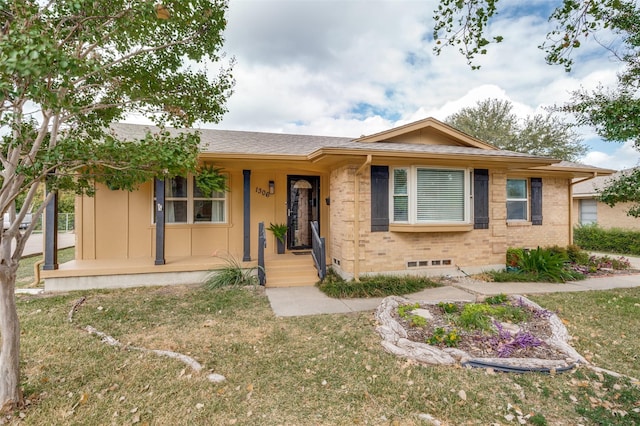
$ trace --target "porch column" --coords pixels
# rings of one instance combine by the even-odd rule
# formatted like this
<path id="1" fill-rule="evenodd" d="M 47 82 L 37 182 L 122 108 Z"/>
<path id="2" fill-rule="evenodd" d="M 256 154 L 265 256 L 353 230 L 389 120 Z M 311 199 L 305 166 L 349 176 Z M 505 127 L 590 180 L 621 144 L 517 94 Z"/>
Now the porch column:
<path id="1" fill-rule="evenodd" d="M 45 208 L 44 222 L 45 241 L 43 270 L 57 270 L 58 268 L 57 246 L 58 226 L 58 194 L 56 190 L 53 190 L 51 199 Z"/>
<path id="2" fill-rule="evenodd" d="M 250 191 L 251 175 L 251 170 L 243 170 L 244 181 L 243 192 L 244 203 L 243 204 L 244 208 L 243 209 L 243 261 L 251 261 L 250 250 L 250 226 L 251 222 L 250 213 L 250 203 L 251 195 Z"/>
<path id="3" fill-rule="evenodd" d="M 155 209 L 156 243 L 156 248 L 155 265 L 164 265 L 165 263 L 165 180 L 157 178 L 155 180 L 155 196 L 156 202 Z"/>

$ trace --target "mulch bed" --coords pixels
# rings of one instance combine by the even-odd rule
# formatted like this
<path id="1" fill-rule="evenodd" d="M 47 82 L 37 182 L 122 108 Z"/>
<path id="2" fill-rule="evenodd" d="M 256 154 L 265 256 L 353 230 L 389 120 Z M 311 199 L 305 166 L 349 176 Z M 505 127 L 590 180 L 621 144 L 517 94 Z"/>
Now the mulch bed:
<path id="1" fill-rule="evenodd" d="M 495 333 L 478 330 L 468 330 L 455 326 L 450 319 L 439 306 L 430 304 L 421 304 L 420 308 L 427 310 L 433 317 L 427 320 L 427 325 L 423 327 L 413 327 L 408 319 L 401 318 L 396 311 L 393 316 L 406 330 L 408 339 L 415 342 L 424 343 L 432 336 L 437 328 L 442 328 L 448 331 L 455 329 L 460 338 L 456 348 L 466 352 L 473 358 L 485 358 L 498 357 L 498 352 L 496 348 Z M 521 333 L 528 333 L 542 341 L 552 336 L 552 330 L 549 324 L 547 311 L 534 312 L 533 308 L 526 306 L 521 308 L 529 311 L 528 321 L 504 326 L 509 328 L 516 326 L 512 331 L 512 335 L 517 333 L 516 327 Z M 517 347 L 509 354 L 509 358 L 534 358 L 554 360 L 565 360 L 567 355 L 559 350 L 542 342 L 539 346 Z M 464 308 L 465 303 L 456 303 L 459 312 Z M 447 346 L 438 345 L 442 350 Z"/>

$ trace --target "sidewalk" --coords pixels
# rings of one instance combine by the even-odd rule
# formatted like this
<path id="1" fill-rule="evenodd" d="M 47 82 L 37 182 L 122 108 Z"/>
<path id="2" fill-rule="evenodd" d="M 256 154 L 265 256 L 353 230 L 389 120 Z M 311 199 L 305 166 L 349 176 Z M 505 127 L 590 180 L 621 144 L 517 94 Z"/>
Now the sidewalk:
<path id="1" fill-rule="evenodd" d="M 28 239 L 23 253 L 23 257 L 39 254 L 43 253 L 44 247 L 44 237 L 42 233 L 34 233 Z M 75 246 L 75 234 L 71 232 L 58 232 L 58 249 L 61 249 L 70 247 Z"/>
<path id="2" fill-rule="evenodd" d="M 640 287 L 640 273 L 630 275 L 618 275 L 588 279 L 566 283 L 505 283 L 485 282 L 468 279 L 461 279 L 454 285 L 428 289 L 405 296 L 408 300 L 430 302 L 451 301 L 472 302 L 487 295 L 506 294 L 534 294 L 560 292 L 569 292 L 612 289 L 619 288 Z M 383 298 L 351 299 L 336 299 L 328 297 L 316 287 L 308 287 L 266 288 L 266 294 L 275 315 L 281 317 L 344 313 L 375 310 Z"/>

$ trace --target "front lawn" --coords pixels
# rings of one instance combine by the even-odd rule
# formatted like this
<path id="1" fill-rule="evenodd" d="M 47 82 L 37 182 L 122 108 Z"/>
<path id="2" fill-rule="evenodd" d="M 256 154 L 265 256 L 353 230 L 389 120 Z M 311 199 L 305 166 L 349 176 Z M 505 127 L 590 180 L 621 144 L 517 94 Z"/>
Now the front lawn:
<path id="1" fill-rule="evenodd" d="M 20 260 L 20 264 L 17 271 L 16 287 L 19 288 L 33 287 L 33 283 L 35 279 L 34 268 L 35 263 L 43 259 L 42 253 L 37 255 L 24 257 Z M 58 250 L 58 263 L 64 263 L 74 259 L 75 255 L 75 247 L 70 247 L 68 248 Z M 36 285 L 36 286 L 41 285 L 42 281 Z"/>
<path id="2" fill-rule="evenodd" d="M 56 296 L 17 296 L 22 328 L 22 380 L 29 405 L 7 421 L 32 425 L 101 424 L 333 425 L 372 424 L 425 425 L 429 415 L 445 424 L 518 424 L 518 416 L 527 424 L 640 424 L 640 390 L 624 379 L 617 379 L 582 368 L 570 373 L 554 376 L 535 374 L 518 375 L 489 373 L 483 370 L 446 367 L 425 367 L 383 352 L 372 312 L 276 319 L 262 290 L 207 290 L 203 287 L 169 287 L 87 292 Z M 574 347 L 596 365 L 640 378 L 640 342 L 636 337 L 640 319 L 640 288 L 611 291 L 568 293 L 531 297 L 535 302 L 558 313 L 575 339 Z M 204 366 L 203 372 L 197 374 L 180 361 L 102 343 L 99 338 L 83 330 L 88 324 L 128 345 L 173 351 L 191 356 Z M 69 323 L 68 312 L 81 295 L 87 298 Z M 220 385 L 206 380 L 211 371 L 227 377 Z"/>

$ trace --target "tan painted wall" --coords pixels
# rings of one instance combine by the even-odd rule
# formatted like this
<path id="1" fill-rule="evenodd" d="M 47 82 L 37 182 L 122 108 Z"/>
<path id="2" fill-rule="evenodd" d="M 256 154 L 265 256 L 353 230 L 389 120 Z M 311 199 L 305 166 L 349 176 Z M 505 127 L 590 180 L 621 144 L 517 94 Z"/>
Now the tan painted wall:
<path id="1" fill-rule="evenodd" d="M 640 230 L 640 218 L 636 218 L 626 215 L 631 203 L 622 203 L 612 207 L 598 201 L 597 206 L 597 224 L 604 229 L 615 228 L 630 229 L 635 231 Z M 573 199 L 573 225 L 575 226 L 579 224 L 580 214 L 579 203 L 579 199 Z"/>
<path id="2" fill-rule="evenodd" d="M 147 183 L 134 192 L 113 191 L 102 185 L 97 186 L 95 197 L 81 197 L 76 201 L 77 221 L 77 230 L 81 238 L 76 251 L 76 258 L 80 260 L 150 258 L 155 258 L 155 227 L 153 223 L 153 184 Z M 222 166 L 228 175 L 230 191 L 227 195 L 227 224 L 166 224 L 166 238 L 165 257 L 211 256 L 232 256 L 239 261 L 243 257 L 243 191 L 244 179 L 241 165 L 230 163 Z M 252 170 L 250 191 L 251 199 L 251 258 L 257 259 L 258 223 L 262 220 L 268 228 L 269 223 L 287 223 L 287 172 L 281 167 L 274 167 L 269 170 Z M 328 208 L 324 202 L 325 198 L 329 197 L 328 176 L 314 171 L 297 170 L 290 174 L 320 176 L 321 196 L 320 210 L 321 234 L 329 235 Z M 276 252 L 275 237 L 267 231 L 267 252 Z M 259 189 L 268 190 L 268 180 L 275 180 L 275 194 L 267 197 Z"/>
<path id="3" fill-rule="evenodd" d="M 508 226 L 506 220 L 506 197 L 505 192 L 507 176 L 505 170 L 490 170 L 490 229 L 460 232 L 370 232 L 370 172 L 368 167 L 360 178 L 360 245 L 359 268 L 361 274 L 388 272 L 395 272 L 420 273 L 434 268 L 433 261 L 451 260 L 451 266 L 465 267 L 503 264 L 507 248 L 511 246 L 532 247 L 539 245 L 567 245 L 569 238 L 568 215 L 568 179 L 543 178 L 543 226 L 533 226 L 529 223 L 522 226 Z M 332 204 L 331 209 L 332 226 L 331 241 L 333 257 L 330 261 L 347 277 L 354 273 L 355 253 L 353 240 L 354 190 L 355 172 L 359 165 L 342 166 L 331 173 Z M 414 268 L 408 267 L 407 262 L 428 262 L 429 266 Z"/>

